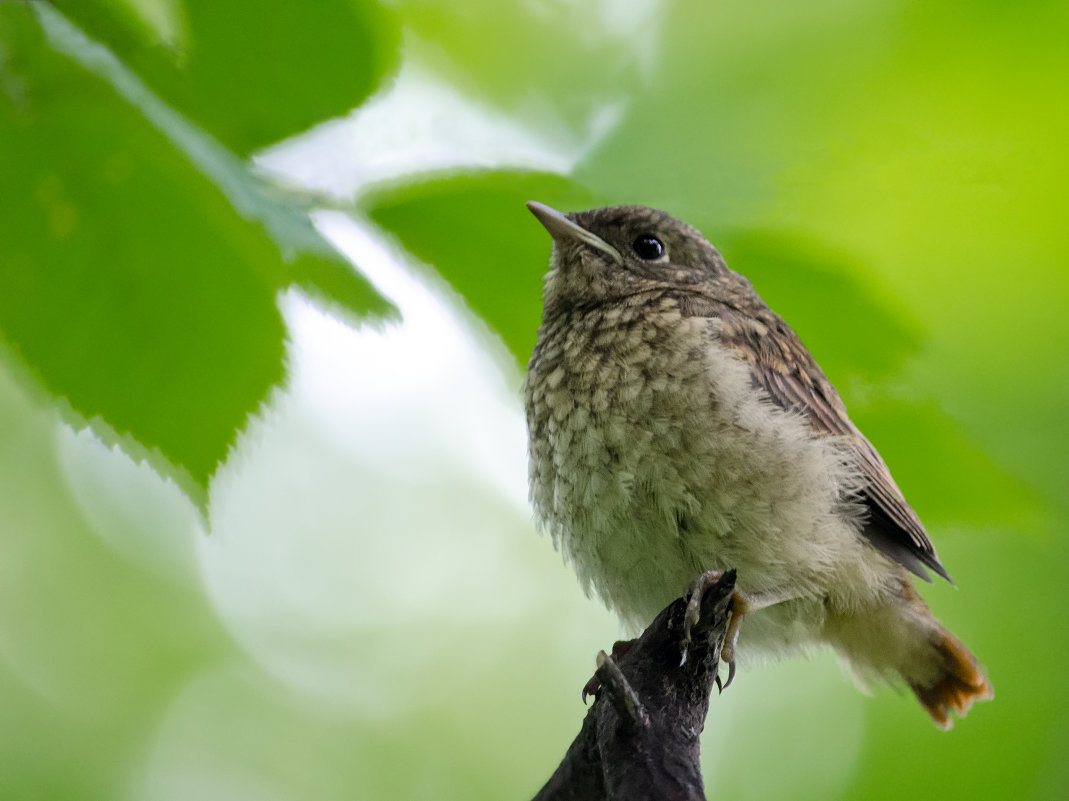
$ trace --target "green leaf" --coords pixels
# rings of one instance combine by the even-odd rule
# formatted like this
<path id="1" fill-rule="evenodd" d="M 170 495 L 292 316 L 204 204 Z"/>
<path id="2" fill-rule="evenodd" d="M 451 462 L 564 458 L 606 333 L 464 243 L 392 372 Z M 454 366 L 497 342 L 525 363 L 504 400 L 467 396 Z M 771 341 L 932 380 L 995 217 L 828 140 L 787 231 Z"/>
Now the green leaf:
<path id="1" fill-rule="evenodd" d="M 300 3 L 278 0 L 233 3 L 213 0 L 185 0 L 180 4 L 182 25 L 177 41 L 165 42 L 132 13 L 127 5 L 113 0 L 57 0 L 52 3 L 90 35 L 106 44 L 165 101 L 198 123 L 240 156 L 299 132 L 325 119 L 347 113 L 370 95 L 395 64 L 400 30 L 391 15 L 376 4 L 334 0 Z"/>
<path id="2" fill-rule="evenodd" d="M 939 539 L 932 530 L 934 526 L 965 525 L 980 529 L 1034 523 L 1032 510 L 1041 506 L 1038 493 L 996 462 L 964 434 L 959 426 L 931 403 L 904 402 L 894 399 L 882 399 L 866 405 L 852 416 L 887 462 L 906 496 L 928 526 L 938 546 Z"/>
<path id="3" fill-rule="evenodd" d="M 870 286 L 857 278 L 866 274 L 856 260 L 810 237 L 782 231 L 727 229 L 722 234 L 716 231 L 715 224 L 704 226 L 696 221 L 708 238 L 717 245 L 730 267 L 746 275 L 770 306 L 788 321 L 833 380 L 853 375 L 874 379 L 900 369 L 906 357 L 917 352 L 921 338 L 904 320 L 905 315 L 895 309 Z"/>
<path id="4" fill-rule="evenodd" d="M 568 211 L 599 205 L 586 190 L 559 176 L 540 173 L 502 171 L 476 174 L 457 175 L 381 192 L 365 200 L 370 219 L 398 236 L 406 249 L 435 268 L 461 294 L 476 313 L 497 331 L 521 364 L 526 364 L 534 345 L 541 311 L 541 277 L 548 267 L 550 237 L 525 208 L 525 201 L 537 200 Z"/>
<path id="5" fill-rule="evenodd" d="M 48 46 L 31 8 L 18 3 L 0 9 L 3 48 L 2 85 L 9 98 L 0 105 L 0 169 L 8 197 L 16 198 L 0 219 L 0 334 L 48 391 L 66 399 L 78 419 L 103 421 L 96 429 L 117 435 L 130 451 L 137 451 L 128 438 L 161 455 L 202 490 L 247 418 L 283 376 L 284 328 L 275 302 L 278 291 L 294 281 L 315 284 L 357 312 L 383 311 L 383 303 L 333 252 L 300 211 L 260 192 L 245 166 L 224 151 L 214 154 L 215 173 L 227 179 L 227 195 L 174 146 L 175 135 L 165 136 L 113 89 Z M 248 216 L 264 218 L 271 231 L 302 254 L 289 266 L 263 226 Z M 215 144 L 192 132 L 186 139 L 202 147 Z M 241 215 L 230 198 L 240 194 L 246 207 Z M 107 58 L 95 51 L 83 55 L 95 64 Z"/>

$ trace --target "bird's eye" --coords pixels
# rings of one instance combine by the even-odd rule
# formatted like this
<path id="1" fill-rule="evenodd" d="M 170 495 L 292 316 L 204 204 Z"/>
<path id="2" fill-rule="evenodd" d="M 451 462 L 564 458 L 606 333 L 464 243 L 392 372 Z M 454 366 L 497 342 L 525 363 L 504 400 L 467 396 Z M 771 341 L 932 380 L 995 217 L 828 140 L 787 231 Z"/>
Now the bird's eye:
<path id="1" fill-rule="evenodd" d="M 650 234 L 643 234 L 636 238 L 632 244 L 632 249 L 641 259 L 649 261 L 657 260 L 665 254 L 665 248 L 662 242 L 656 237 Z"/>

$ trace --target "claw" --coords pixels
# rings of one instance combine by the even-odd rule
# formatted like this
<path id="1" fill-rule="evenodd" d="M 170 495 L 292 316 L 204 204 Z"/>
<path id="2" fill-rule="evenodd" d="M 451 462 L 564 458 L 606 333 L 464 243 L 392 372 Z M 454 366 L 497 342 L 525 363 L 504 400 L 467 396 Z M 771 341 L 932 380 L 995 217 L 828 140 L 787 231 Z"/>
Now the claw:
<path id="1" fill-rule="evenodd" d="M 728 665 L 728 674 L 726 680 L 722 680 L 718 671 L 714 678 L 719 693 L 721 693 L 731 685 L 736 674 L 736 664 L 734 656 L 734 649 L 729 643 L 725 643 L 722 647 L 720 660 Z"/>
<path id="2" fill-rule="evenodd" d="M 596 671 L 595 673 L 582 688 L 581 697 L 585 706 L 588 697 L 597 695 L 602 686 L 602 682 Z M 630 649 L 634 641 L 625 641 L 621 640 L 614 643 L 612 649 L 611 658 L 617 662 L 624 657 Z M 603 650 L 596 656 L 596 665 L 600 669 L 608 657 Z"/>
<path id="3" fill-rule="evenodd" d="M 728 665 L 728 677 L 721 687 L 719 675 L 717 675 L 717 684 L 720 692 L 722 693 L 726 688 L 730 686 L 734 678 L 736 671 L 736 664 L 733 658 L 726 661 Z"/>
<path id="4" fill-rule="evenodd" d="M 703 595 L 706 589 L 716 584 L 724 574 L 724 571 L 716 570 L 709 570 L 702 574 L 691 586 L 683 621 L 683 635 L 682 639 L 683 649 L 680 667 L 686 662 L 692 629 L 700 621 L 700 612 Z"/>
<path id="5" fill-rule="evenodd" d="M 705 586 L 700 578 L 691 589 L 690 595 L 684 617 L 683 626 L 683 642 L 686 644 L 690 642 L 692 629 L 700 620 L 700 608 Z"/>
<path id="6" fill-rule="evenodd" d="M 720 693 L 731 685 L 736 673 L 735 654 L 742 620 L 747 614 L 800 597 L 789 590 L 767 591 L 755 594 L 735 590 L 732 594 L 730 604 L 730 614 L 721 649 L 720 660 L 728 665 L 728 673 L 726 681 L 722 681 L 718 673 L 714 678 Z M 681 666 L 686 661 L 692 627 L 699 621 L 702 596 L 706 590 L 717 583 L 724 574 L 724 571 L 710 570 L 704 573 L 692 584 L 684 617 L 683 630 L 683 652 Z"/>
<path id="7" fill-rule="evenodd" d="M 736 671 L 735 653 L 742 619 L 750 607 L 748 597 L 736 591 L 731 598 L 730 617 L 721 650 L 720 659 L 728 665 L 728 677 L 721 690 L 726 689 L 733 681 Z"/>
<path id="8" fill-rule="evenodd" d="M 728 673 L 726 681 L 721 679 L 718 672 L 714 679 L 720 693 L 731 685 L 736 673 L 735 652 L 742 618 L 752 607 L 751 597 L 735 590 L 731 598 L 730 615 L 720 657 L 721 661 L 728 665 Z M 683 651 L 680 666 L 686 663 L 692 628 L 700 620 L 700 608 L 704 591 L 718 582 L 725 572 L 717 570 L 710 570 L 702 574 L 691 587 L 683 623 Z"/>

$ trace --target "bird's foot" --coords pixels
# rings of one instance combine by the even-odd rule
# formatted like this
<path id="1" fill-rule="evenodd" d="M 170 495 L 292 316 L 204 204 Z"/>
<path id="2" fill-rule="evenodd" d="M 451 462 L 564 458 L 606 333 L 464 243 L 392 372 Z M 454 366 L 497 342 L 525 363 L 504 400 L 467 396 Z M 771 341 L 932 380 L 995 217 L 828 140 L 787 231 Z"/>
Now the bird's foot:
<path id="1" fill-rule="evenodd" d="M 736 590 L 731 596 L 730 616 L 721 649 L 720 659 L 728 665 L 728 675 L 726 681 L 722 683 L 718 672 L 715 679 L 720 693 L 732 683 L 736 670 L 736 650 L 742 619 L 751 609 L 751 603 L 749 598 L 746 594 Z"/>
<path id="2" fill-rule="evenodd" d="M 636 640 L 618 640 L 613 645 L 611 655 L 612 660 L 618 662 L 631 648 Z M 596 672 L 582 689 L 582 699 L 585 705 L 588 696 L 595 696 L 601 687 L 601 680 Z"/>
<path id="3" fill-rule="evenodd" d="M 728 675 L 726 681 L 722 681 L 718 673 L 714 679 L 720 692 L 732 684 L 736 671 L 735 652 L 742 619 L 751 608 L 750 597 L 736 589 L 731 596 L 730 615 L 721 648 L 720 660 L 728 665 Z M 683 652 L 680 665 L 684 664 L 687 659 L 692 629 L 699 621 L 702 598 L 705 591 L 717 584 L 723 576 L 725 571 L 717 570 L 710 570 L 703 573 L 691 586 L 683 624 Z"/>

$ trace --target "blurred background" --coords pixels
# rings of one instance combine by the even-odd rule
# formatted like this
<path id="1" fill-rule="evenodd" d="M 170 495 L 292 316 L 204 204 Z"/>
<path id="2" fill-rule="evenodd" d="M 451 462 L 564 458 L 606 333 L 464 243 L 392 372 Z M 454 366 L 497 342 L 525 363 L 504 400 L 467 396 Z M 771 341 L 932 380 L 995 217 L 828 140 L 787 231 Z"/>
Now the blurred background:
<path id="1" fill-rule="evenodd" d="M 353 0 L 218 2 L 211 0 L 61 0 L 0 3 L 0 798 L 144 799 L 529 798 L 549 776 L 581 724 L 579 693 L 597 653 L 620 635 L 612 615 L 582 595 L 568 568 L 530 521 L 520 383 L 537 328 L 549 239 L 521 204 L 533 198 L 567 211 L 621 202 L 659 206 L 699 227 L 802 335 L 921 515 L 956 583 L 921 588 L 938 615 L 988 665 L 997 696 L 944 734 L 907 694 L 885 687 L 863 696 L 829 654 L 746 670 L 711 707 L 702 753 L 709 794 L 737 799 L 1062 798 L 1069 783 L 1069 629 L 1066 625 L 1069 248 L 1069 6 L 1062 2 L 974 3 L 909 0 L 713 3 L 682 0 Z"/>

